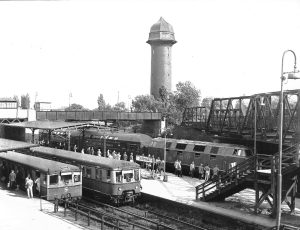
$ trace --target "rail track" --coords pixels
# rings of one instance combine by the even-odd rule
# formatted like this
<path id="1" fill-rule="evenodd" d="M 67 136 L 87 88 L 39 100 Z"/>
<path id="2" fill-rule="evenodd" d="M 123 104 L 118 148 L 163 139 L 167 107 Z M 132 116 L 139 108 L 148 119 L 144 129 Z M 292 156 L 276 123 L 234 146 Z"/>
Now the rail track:
<path id="1" fill-rule="evenodd" d="M 121 227 L 125 227 L 126 229 L 130 229 L 128 223 L 136 227 L 133 229 L 155 229 L 178 230 L 182 229 L 191 230 L 206 230 L 206 228 L 200 227 L 178 219 L 152 211 L 144 210 L 140 207 L 130 206 L 115 207 L 89 198 L 84 198 L 82 203 L 99 211 L 108 213 L 112 218 L 112 216 L 127 222 L 126 225 L 120 224 Z"/>

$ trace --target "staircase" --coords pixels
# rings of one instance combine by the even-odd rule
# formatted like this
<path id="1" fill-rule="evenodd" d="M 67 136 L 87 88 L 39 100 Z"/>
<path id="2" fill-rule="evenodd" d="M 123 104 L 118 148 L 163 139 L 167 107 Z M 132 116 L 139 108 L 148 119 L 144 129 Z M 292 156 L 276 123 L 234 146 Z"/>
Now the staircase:
<path id="1" fill-rule="evenodd" d="M 201 184 L 196 187 L 196 199 L 200 199 L 204 201 L 218 201 L 223 200 L 227 197 L 232 195 L 247 188 L 251 188 L 254 189 L 254 182 L 256 182 L 264 188 L 269 187 L 276 181 L 276 164 L 278 156 L 278 153 L 273 155 L 269 155 L 257 154 L 257 156 L 253 156 L 226 171 L 225 175 L 221 175 L 216 179 L 211 181 L 207 181 Z M 295 176 L 299 169 L 296 163 L 296 152 L 297 150 L 295 145 L 284 150 L 282 156 L 282 172 L 283 180 L 288 180 L 291 176 Z M 254 169 L 257 167 L 257 171 Z"/>

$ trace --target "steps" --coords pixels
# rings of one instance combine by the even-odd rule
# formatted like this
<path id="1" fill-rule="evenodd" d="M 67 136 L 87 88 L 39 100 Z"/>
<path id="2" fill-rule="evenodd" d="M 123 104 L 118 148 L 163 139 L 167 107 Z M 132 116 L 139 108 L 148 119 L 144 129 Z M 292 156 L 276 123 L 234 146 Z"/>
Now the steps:
<path id="1" fill-rule="evenodd" d="M 253 156 L 244 161 L 232 168 L 227 171 L 225 175 L 219 176 L 218 180 L 212 181 L 208 181 L 201 184 L 196 187 L 196 199 L 200 199 L 204 201 L 216 201 L 223 200 L 227 197 L 247 188 L 254 188 L 255 180 L 260 185 L 264 187 L 271 187 L 272 176 L 276 173 L 276 165 L 278 154 L 274 154 L 273 156 L 267 155 L 258 154 L 257 156 Z M 295 161 L 296 148 L 293 146 L 284 150 L 282 156 L 282 172 L 283 180 L 287 180 L 298 172 L 299 168 L 294 161 Z M 258 169 L 257 174 L 255 174 L 255 167 L 256 163 Z M 274 182 L 274 176 L 273 179 Z"/>

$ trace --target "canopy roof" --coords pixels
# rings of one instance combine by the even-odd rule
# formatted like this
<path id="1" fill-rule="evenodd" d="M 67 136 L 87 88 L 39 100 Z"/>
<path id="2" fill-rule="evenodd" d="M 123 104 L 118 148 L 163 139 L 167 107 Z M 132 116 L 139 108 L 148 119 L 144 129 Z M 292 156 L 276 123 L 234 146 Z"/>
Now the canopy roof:
<path id="1" fill-rule="evenodd" d="M 38 129 L 51 130 L 67 128 L 77 128 L 84 127 L 97 126 L 94 124 L 85 122 L 83 123 L 72 122 L 58 121 L 52 121 L 45 120 L 41 121 L 30 121 L 17 123 L 5 124 L 4 125 L 12 127 L 28 128 L 33 129 Z"/>
<path id="2" fill-rule="evenodd" d="M 97 166 L 101 168 L 105 168 L 113 170 L 120 169 L 126 169 L 139 168 L 139 165 L 136 163 L 120 160 L 112 159 L 86 154 L 70 151 L 45 147 L 39 146 L 41 147 L 34 147 L 30 149 L 34 152 L 42 153 L 41 154 L 43 155 L 60 158 L 71 162 L 75 162 L 77 164 L 93 166 Z"/>
<path id="3" fill-rule="evenodd" d="M 17 152 L 9 151 L 7 152 L 1 152 L 0 154 L 0 158 L 4 159 L 21 164 L 21 165 L 25 165 L 46 173 L 53 174 L 58 174 L 61 172 L 73 172 L 80 171 L 79 167 L 59 162 L 41 158 L 23 154 Z"/>
<path id="4" fill-rule="evenodd" d="M 21 149 L 33 147 L 37 146 L 39 145 L 35 144 L 24 142 L 12 140 L 0 138 L 0 152 L 5 152 L 5 151 Z"/>

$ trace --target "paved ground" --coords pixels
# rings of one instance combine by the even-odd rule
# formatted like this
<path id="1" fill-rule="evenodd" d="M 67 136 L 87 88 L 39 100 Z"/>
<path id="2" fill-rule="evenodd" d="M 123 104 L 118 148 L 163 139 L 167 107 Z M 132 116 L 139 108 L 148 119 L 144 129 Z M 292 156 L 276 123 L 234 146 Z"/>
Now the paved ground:
<path id="1" fill-rule="evenodd" d="M 41 206 L 40 199 L 36 198 L 28 199 L 24 191 L 10 191 L 5 188 L 3 184 L 0 184 L 0 230 L 16 230 L 20 229 L 29 230 L 39 230 L 37 229 L 50 230 L 56 229 L 63 230 L 74 230 L 85 229 L 85 228 L 63 218 L 53 214 L 54 206 L 43 199 L 42 204 L 43 211 L 40 211 Z"/>
<path id="2" fill-rule="evenodd" d="M 180 178 L 168 172 L 168 182 L 163 182 L 162 177 L 155 179 L 153 179 L 148 171 L 143 170 L 142 175 L 145 179 L 142 180 L 143 192 L 179 202 L 198 207 L 202 209 L 229 216 L 245 221 L 259 223 L 263 226 L 267 226 L 269 227 L 275 225 L 275 220 L 269 217 L 269 209 L 270 207 L 267 202 L 264 202 L 261 207 L 259 215 L 253 215 L 255 196 L 254 190 L 248 189 L 235 194 L 233 196 L 229 197 L 223 202 L 203 202 L 195 200 L 195 187 L 204 181 L 186 176 Z M 300 199 L 296 199 L 296 208 L 295 213 L 291 214 L 287 205 L 283 203 L 282 223 L 289 224 L 300 227 Z"/>

